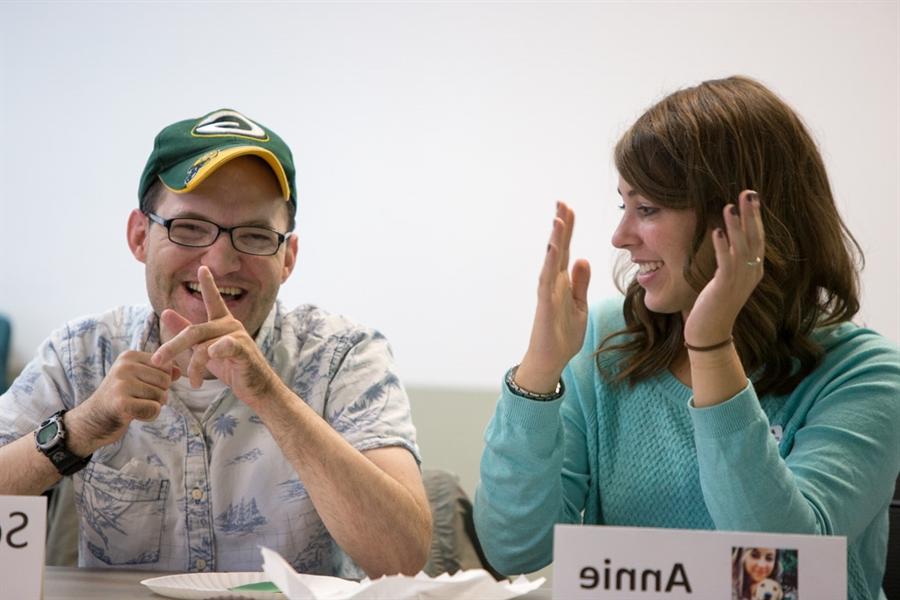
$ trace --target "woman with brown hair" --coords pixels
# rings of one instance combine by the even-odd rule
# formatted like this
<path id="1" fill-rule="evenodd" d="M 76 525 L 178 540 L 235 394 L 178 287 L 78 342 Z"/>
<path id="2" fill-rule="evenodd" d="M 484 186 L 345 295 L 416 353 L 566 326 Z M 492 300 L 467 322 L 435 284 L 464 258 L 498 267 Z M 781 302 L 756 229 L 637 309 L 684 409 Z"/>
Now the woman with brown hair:
<path id="1" fill-rule="evenodd" d="M 574 225 L 574 211 L 559 202 L 538 286 L 538 301 L 529 346 L 519 366 L 510 369 L 487 433 L 476 500 L 476 527 L 490 563 L 503 573 L 534 571 L 551 562 L 553 524 L 573 523 L 842 535 L 848 538 L 848 591 L 851 599 L 879 599 L 886 552 L 887 510 L 900 464 L 900 355 L 895 345 L 850 321 L 859 308 L 857 272 L 862 253 L 838 214 L 818 148 L 795 112 L 762 84 L 741 76 L 711 81 L 671 94 L 646 111 L 618 142 L 615 153 L 623 215 L 611 241 L 632 260 L 624 297 L 588 308 L 589 264 L 582 258 L 569 269 L 569 247 Z"/>
<path id="2" fill-rule="evenodd" d="M 754 600 L 765 595 L 756 593 L 757 587 L 766 580 L 770 581 L 770 588 L 776 591 L 781 600 L 789 599 L 796 596 L 792 586 L 786 594 L 781 582 L 783 567 L 781 562 L 784 551 L 775 548 L 759 547 L 749 547 L 747 548 L 733 548 L 732 559 L 732 600 Z M 770 593 L 770 598 L 776 595 Z"/>

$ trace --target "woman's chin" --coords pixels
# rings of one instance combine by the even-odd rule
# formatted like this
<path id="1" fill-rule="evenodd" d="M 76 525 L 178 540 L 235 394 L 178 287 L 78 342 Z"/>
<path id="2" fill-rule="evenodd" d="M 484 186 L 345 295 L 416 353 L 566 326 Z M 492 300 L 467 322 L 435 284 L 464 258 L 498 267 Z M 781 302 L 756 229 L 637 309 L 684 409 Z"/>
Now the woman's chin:
<path id="1" fill-rule="evenodd" d="M 696 294 L 688 288 L 684 289 L 669 290 L 667 294 L 660 291 L 645 290 L 643 299 L 645 306 L 649 311 L 660 314 L 674 314 L 678 313 L 685 314 L 691 310 L 696 300 Z"/>
<path id="2" fill-rule="evenodd" d="M 675 306 L 672 302 L 668 301 L 664 298 L 660 298 L 649 294 L 644 297 L 645 307 L 652 312 L 662 314 L 671 314 L 681 312 L 680 308 Z"/>

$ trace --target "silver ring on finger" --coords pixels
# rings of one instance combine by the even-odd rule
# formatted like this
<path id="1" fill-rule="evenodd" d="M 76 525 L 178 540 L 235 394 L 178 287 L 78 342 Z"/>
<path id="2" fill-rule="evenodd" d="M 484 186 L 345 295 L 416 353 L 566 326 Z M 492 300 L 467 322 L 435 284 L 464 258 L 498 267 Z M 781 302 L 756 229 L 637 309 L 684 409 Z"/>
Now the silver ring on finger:
<path id="1" fill-rule="evenodd" d="M 761 265 L 762 263 L 762 259 L 760 256 L 756 256 L 753 260 L 750 260 L 745 262 L 746 266 L 751 267 L 756 267 Z"/>

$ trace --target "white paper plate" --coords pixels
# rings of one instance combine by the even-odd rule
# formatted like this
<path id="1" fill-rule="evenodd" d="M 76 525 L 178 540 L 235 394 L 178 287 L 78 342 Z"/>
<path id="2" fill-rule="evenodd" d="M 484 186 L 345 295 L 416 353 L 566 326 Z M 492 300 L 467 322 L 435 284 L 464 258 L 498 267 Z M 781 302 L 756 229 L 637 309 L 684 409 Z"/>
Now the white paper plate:
<path id="1" fill-rule="evenodd" d="M 230 591 L 229 588 L 269 580 L 264 572 L 212 572 L 210 573 L 191 573 L 158 577 L 142 580 L 141 583 L 157 594 L 171 598 L 191 600 L 200 600 L 226 598 L 231 599 L 264 600 L 276 600 L 285 598 L 284 594 L 280 593 L 251 591 Z"/>

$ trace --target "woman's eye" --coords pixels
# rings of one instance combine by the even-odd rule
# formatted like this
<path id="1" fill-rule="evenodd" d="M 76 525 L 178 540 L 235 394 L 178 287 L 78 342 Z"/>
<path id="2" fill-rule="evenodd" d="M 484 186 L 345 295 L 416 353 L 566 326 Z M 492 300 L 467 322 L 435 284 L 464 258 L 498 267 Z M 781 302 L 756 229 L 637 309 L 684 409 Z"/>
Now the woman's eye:
<path id="1" fill-rule="evenodd" d="M 618 207 L 620 210 L 624 210 L 625 209 L 625 205 L 624 203 L 620 203 L 618 206 Z"/>
<path id="2" fill-rule="evenodd" d="M 637 212 L 643 216 L 649 216 L 655 214 L 659 209 L 655 207 L 641 205 L 636 208 Z"/>

